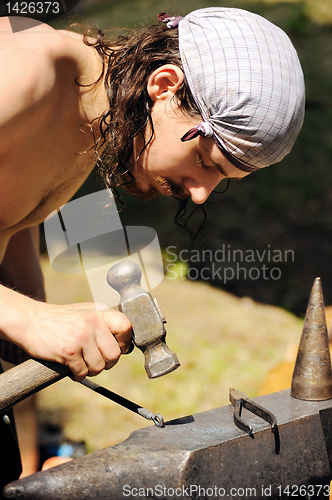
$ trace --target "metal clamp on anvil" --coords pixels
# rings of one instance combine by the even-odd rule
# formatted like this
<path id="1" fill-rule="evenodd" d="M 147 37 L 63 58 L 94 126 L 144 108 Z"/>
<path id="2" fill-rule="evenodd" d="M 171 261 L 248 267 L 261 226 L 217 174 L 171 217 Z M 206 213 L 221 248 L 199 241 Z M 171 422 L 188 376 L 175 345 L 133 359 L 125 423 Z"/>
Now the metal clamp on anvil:
<path id="1" fill-rule="evenodd" d="M 253 427 L 245 423 L 241 417 L 242 408 L 244 408 L 268 422 L 271 426 L 271 430 L 273 434 L 276 434 L 278 430 L 277 421 L 276 417 L 268 410 L 264 408 L 248 398 L 244 393 L 232 388 L 229 391 L 229 398 L 231 403 L 234 407 L 234 422 L 237 427 L 251 435 L 253 431 Z"/>

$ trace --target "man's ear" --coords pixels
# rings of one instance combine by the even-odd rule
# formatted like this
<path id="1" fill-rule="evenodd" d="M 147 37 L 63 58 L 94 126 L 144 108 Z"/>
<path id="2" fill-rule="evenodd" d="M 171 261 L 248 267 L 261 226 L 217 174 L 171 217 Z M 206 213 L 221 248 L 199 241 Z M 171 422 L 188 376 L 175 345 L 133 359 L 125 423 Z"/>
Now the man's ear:
<path id="1" fill-rule="evenodd" d="M 184 75 L 182 70 L 178 66 L 171 64 L 167 64 L 158 68 L 152 72 L 148 79 L 147 87 L 148 93 L 152 101 L 155 102 L 158 100 L 166 99 L 174 96 L 177 91 L 182 84 L 184 80 Z"/>

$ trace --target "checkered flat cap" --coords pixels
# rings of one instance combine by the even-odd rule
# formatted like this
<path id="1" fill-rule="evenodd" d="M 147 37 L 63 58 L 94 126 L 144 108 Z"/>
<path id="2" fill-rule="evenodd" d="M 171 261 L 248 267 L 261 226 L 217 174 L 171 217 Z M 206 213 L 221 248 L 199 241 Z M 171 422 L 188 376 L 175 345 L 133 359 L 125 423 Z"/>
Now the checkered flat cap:
<path id="1" fill-rule="evenodd" d="M 280 161 L 290 150 L 301 128 L 304 115 L 305 90 L 302 70 L 296 51 L 287 35 L 279 28 L 262 17 L 241 9 L 229 8 L 207 8 L 194 11 L 178 21 L 180 54 L 186 78 L 204 121 L 197 129 L 201 135 L 212 136 L 219 147 L 233 164 L 243 170 L 250 172 Z"/>

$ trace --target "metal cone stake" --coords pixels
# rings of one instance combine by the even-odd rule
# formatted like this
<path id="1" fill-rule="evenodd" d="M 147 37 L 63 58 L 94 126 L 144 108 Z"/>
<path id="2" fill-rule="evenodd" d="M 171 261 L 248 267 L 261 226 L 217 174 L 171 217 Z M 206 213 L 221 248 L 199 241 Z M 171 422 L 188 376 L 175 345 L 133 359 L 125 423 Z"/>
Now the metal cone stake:
<path id="1" fill-rule="evenodd" d="M 307 308 L 302 335 L 300 342 L 297 358 L 293 374 L 291 390 L 291 395 L 296 398 L 304 400 L 320 401 L 327 400 L 332 398 L 332 376 L 330 352 L 329 345 L 321 280 L 320 278 L 315 278 Z"/>

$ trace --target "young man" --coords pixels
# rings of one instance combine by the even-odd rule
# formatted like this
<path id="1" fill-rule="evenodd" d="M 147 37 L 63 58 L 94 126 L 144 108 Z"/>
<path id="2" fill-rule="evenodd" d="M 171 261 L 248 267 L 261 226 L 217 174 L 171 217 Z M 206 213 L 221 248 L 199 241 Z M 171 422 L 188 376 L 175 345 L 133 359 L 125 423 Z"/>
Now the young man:
<path id="1" fill-rule="evenodd" d="M 168 23 L 152 27 L 112 43 L 106 42 L 101 34 L 95 39 L 69 32 L 56 31 L 44 24 L 12 33 L 9 19 L 0 19 L 0 210 L 0 301 L 2 313 L 0 317 L 0 338 L 8 340 L 32 356 L 60 362 L 69 366 L 76 381 L 112 367 L 130 345 L 131 325 L 127 318 L 116 311 L 96 312 L 92 304 L 54 305 L 43 302 L 43 282 L 38 261 L 36 227 L 55 209 L 67 202 L 91 172 L 99 156 L 104 153 L 102 163 L 106 181 L 114 189 L 123 183 L 128 192 L 143 199 L 149 199 L 159 194 L 184 198 L 190 196 L 195 203 L 202 204 L 223 178 L 243 178 L 251 172 L 281 160 L 289 152 L 303 121 L 304 93 L 303 77 L 296 53 L 286 34 L 260 16 L 236 9 L 211 8 L 193 12 L 184 18 L 160 17 Z"/>

